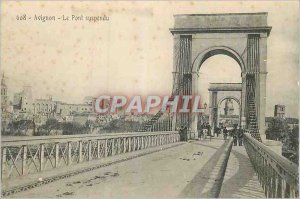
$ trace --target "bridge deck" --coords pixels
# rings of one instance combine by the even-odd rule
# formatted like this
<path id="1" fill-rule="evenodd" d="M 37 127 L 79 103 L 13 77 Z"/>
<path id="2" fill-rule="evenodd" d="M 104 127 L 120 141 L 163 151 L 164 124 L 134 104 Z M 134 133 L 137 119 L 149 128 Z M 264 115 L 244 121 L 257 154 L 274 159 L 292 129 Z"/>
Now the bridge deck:
<path id="1" fill-rule="evenodd" d="M 233 146 L 228 162 L 226 172 L 224 178 L 223 184 L 221 189 L 220 196 L 222 198 L 265 198 L 263 190 L 254 171 L 245 149 L 244 146 Z"/>
<path id="2" fill-rule="evenodd" d="M 216 178 L 215 169 L 218 164 L 220 157 L 223 153 L 225 147 L 224 140 L 218 139 L 212 139 L 212 141 L 195 141 L 144 156 L 94 170 L 78 175 L 60 180 L 22 192 L 10 196 L 13 197 L 21 197 L 25 198 L 34 197 L 63 197 L 70 196 L 75 197 L 117 197 L 198 197 L 207 196 L 210 190 L 208 188 L 212 186 L 207 186 L 213 178 Z"/>

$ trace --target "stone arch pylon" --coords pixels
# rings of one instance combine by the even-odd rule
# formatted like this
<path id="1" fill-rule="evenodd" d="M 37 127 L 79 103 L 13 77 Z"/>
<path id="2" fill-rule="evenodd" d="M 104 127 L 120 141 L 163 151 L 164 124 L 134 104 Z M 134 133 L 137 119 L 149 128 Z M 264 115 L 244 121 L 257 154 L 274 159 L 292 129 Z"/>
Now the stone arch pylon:
<path id="1" fill-rule="evenodd" d="M 239 107 L 239 117 L 240 115 L 239 121 L 239 125 L 241 125 L 241 116 L 242 118 L 241 111 L 241 98 L 242 84 L 240 83 L 210 83 L 208 90 L 209 92 L 209 122 L 213 130 L 217 127 L 219 127 L 219 110 L 221 102 L 226 99 L 233 99 L 238 103 Z"/>
<path id="2" fill-rule="evenodd" d="M 210 57 L 219 54 L 228 55 L 237 61 L 241 68 L 242 85 L 241 86 L 241 117 L 246 118 L 246 128 L 261 132 L 260 133 L 264 139 L 265 125 L 266 84 L 267 66 L 267 39 L 270 33 L 271 29 L 267 22 L 267 17 L 268 13 L 264 12 L 258 13 L 237 13 L 215 14 L 185 14 L 175 15 L 174 27 L 170 29 L 173 36 L 174 45 L 173 50 L 173 89 L 171 93 L 185 95 L 198 95 L 198 86 L 199 70 L 203 62 Z M 177 118 L 173 120 L 173 127 L 179 126 L 184 122 L 193 131 L 197 131 L 197 114 L 192 114 L 187 116 Z M 250 121 L 252 117 L 256 121 Z"/>

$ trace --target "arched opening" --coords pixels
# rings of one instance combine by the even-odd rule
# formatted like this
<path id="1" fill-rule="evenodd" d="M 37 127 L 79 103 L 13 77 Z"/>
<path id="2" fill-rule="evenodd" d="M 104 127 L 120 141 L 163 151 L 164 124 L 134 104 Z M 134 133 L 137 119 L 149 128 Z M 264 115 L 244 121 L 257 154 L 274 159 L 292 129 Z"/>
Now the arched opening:
<path id="1" fill-rule="evenodd" d="M 236 61 L 240 67 L 241 71 L 242 72 L 246 72 L 246 70 L 244 62 L 241 56 L 234 50 L 228 47 L 224 46 L 214 46 L 216 47 L 211 47 L 199 53 L 195 60 L 193 61 L 192 66 L 192 71 L 198 73 L 204 62 L 209 58 L 216 55 L 226 55 L 229 57 L 230 57 Z"/>
<path id="2" fill-rule="evenodd" d="M 230 96 L 220 99 L 218 103 L 218 118 L 219 127 L 222 126 L 222 127 L 226 126 L 229 129 L 234 128 L 234 126 L 238 126 L 240 123 L 240 102 L 237 98 Z"/>
<path id="3" fill-rule="evenodd" d="M 216 55 L 212 57 L 211 57 L 204 62 L 201 67 L 199 71 L 198 89 L 198 93 L 201 97 L 203 103 L 207 103 L 208 105 L 209 99 L 209 95 L 208 90 L 210 82 L 211 83 L 241 83 L 242 81 L 241 75 L 241 70 L 237 62 L 233 59 L 232 58 L 225 55 Z"/>
<path id="4" fill-rule="evenodd" d="M 207 104 L 207 108 L 205 109 L 204 114 L 198 117 L 198 124 L 209 123 L 213 128 L 220 125 L 218 123 L 219 121 L 218 116 L 212 116 L 212 109 L 216 110 L 223 109 L 218 107 L 212 107 L 211 97 L 208 88 L 211 83 L 242 83 L 242 79 L 241 74 L 243 70 L 243 66 L 237 57 L 233 58 L 233 54 L 227 51 L 218 50 L 214 50 L 208 52 L 202 56 L 202 60 L 198 62 L 200 63 L 198 72 L 199 76 L 198 80 L 197 93 L 201 96 L 203 104 Z M 240 101 L 236 99 L 232 102 L 234 107 L 233 107 L 238 113 L 231 117 L 238 118 L 238 124 L 240 120 L 240 111 L 241 113 Z M 221 102 L 217 103 L 220 105 L 226 101 L 225 97 Z M 211 121 L 211 118 L 216 118 L 215 121 Z M 214 113 L 220 115 L 220 112 Z M 230 96 L 230 93 L 227 94 Z"/>

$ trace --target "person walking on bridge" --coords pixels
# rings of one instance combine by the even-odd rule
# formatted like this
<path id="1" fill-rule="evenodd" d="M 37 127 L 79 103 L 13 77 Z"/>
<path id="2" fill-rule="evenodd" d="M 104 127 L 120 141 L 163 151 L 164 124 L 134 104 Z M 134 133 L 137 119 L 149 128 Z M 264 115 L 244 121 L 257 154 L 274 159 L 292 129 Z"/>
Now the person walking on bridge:
<path id="1" fill-rule="evenodd" d="M 238 132 L 237 128 L 235 127 L 232 131 L 233 142 L 234 146 L 237 146 Z"/>
<path id="2" fill-rule="evenodd" d="M 226 129 L 226 125 L 223 130 L 223 134 L 224 140 L 227 140 L 228 132 L 227 127 Z"/>
<path id="3" fill-rule="evenodd" d="M 187 135 L 187 128 L 182 125 L 179 130 L 180 140 L 181 141 L 187 141 L 188 140 Z"/>
<path id="4" fill-rule="evenodd" d="M 244 131 L 241 127 L 240 125 L 238 132 L 238 140 L 239 146 L 242 146 L 243 145 L 243 141 Z"/>
<path id="5" fill-rule="evenodd" d="M 212 132 L 211 127 L 209 124 L 207 124 L 208 134 L 210 137 L 212 136 Z"/>
<path id="6" fill-rule="evenodd" d="M 221 132 L 221 128 L 217 127 L 215 128 L 217 129 L 215 129 L 217 137 L 218 137 Z"/>
<path id="7" fill-rule="evenodd" d="M 199 129 L 198 130 L 198 137 L 200 141 L 203 136 L 203 132 L 204 126 L 205 125 L 201 124 Z"/>

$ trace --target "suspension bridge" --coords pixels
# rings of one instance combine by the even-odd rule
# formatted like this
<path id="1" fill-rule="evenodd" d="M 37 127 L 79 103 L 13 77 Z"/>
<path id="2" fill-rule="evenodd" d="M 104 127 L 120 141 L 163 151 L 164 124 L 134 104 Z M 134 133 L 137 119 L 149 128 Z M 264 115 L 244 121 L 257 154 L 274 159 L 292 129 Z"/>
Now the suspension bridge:
<path id="1" fill-rule="evenodd" d="M 243 137 L 243 146 L 233 146 L 232 138 L 225 140 L 220 137 L 213 137 L 209 139 L 199 139 L 197 123 L 199 115 L 195 114 L 175 115 L 167 118 L 160 110 L 154 117 L 147 121 L 135 132 L 92 135 L 79 135 L 24 137 L 2 137 L 1 144 L 1 169 L 2 197 L 20 197 L 24 198 L 37 197 L 168 197 L 192 197 L 203 198 L 232 197 L 236 198 L 243 197 L 298 198 L 299 194 L 298 186 L 298 166 L 274 151 L 274 147 L 270 147 L 270 142 L 264 138 L 265 127 L 267 39 L 272 28 L 267 24 L 267 13 L 231 13 L 229 14 L 203 14 L 175 15 L 174 28 L 170 29 L 174 39 L 174 51 L 173 84 L 172 95 L 197 95 L 197 87 L 200 67 L 205 60 L 212 56 L 219 54 L 228 55 L 238 62 L 241 68 L 242 83 L 235 86 L 240 93 L 240 122 L 245 118 L 245 124 L 239 123 L 246 131 Z M 218 95 L 216 91 L 211 90 L 210 107 L 210 124 L 213 129 L 218 127 L 217 104 Z M 182 140 L 177 128 L 183 125 L 187 127 L 187 140 Z M 168 121 L 164 125 L 160 122 L 162 118 Z"/>

